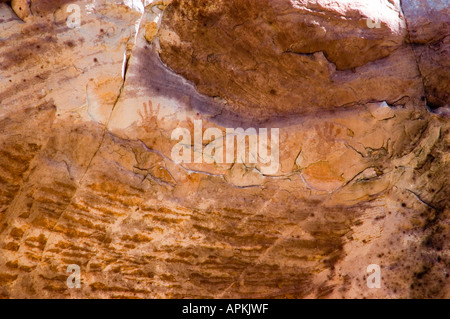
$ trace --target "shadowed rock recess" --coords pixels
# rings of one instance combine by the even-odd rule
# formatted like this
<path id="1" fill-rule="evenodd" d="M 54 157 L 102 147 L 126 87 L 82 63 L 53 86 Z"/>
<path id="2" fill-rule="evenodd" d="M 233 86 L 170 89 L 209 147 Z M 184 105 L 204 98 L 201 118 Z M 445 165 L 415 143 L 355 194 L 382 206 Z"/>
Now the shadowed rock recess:
<path id="1" fill-rule="evenodd" d="M 225 0 L 121 1 L 117 0 L 75 1 L 0 1 L 0 298 L 450 298 L 450 183 L 450 126 L 449 122 L 450 34 L 449 6 L 447 0 Z M 192 133 L 197 124 L 224 132 L 229 128 L 279 128 L 279 169 L 266 174 L 262 163 L 221 163 L 217 161 L 176 161 L 171 151 L 180 139 L 172 134 L 179 127 Z M 380 265 L 381 288 L 368 288 L 368 265 Z M 80 266 L 80 288 L 68 288 L 68 265 Z M 184 148 L 199 153 L 193 137 Z M 204 148 L 211 144 L 205 137 Z"/>

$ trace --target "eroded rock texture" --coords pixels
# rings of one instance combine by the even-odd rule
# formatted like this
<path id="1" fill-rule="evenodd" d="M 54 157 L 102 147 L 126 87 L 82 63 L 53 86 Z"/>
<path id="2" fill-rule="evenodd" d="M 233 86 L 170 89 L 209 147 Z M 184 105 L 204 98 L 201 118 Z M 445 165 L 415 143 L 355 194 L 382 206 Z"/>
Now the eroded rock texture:
<path id="1" fill-rule="evenodd" d="M 385 100 L 392 104 L 405 96 L 416 97 L 421 81 L 414 82 L 414 71 L 410 67 L 413 56 L 410 50 L 402 48 L 406 32 L 406 23 L 397 4 L 346 1 L 329 1 L 325 2 L 280 0 L 252 1 L 212 1 L 176 1 L 167 9 L 162 22 L 160 42 L 162 60 L 174 70 L 194 82 L 201 93 L 226 99 L 229 108 L 252 119 L 265 119 L 281 116 L 316 114 L 321 110 L 333 110 L 374 101 Z M 368 18 L 377 20 L 380 27 L 368 28 Z M 394 93 L 391 88 L 394 84 L 397 88 Z"/>
<path id="2" fill-rule="evenodd" d="M 289 1 L 285 0 L 173 1 L 36 1 L 0 1 L 0 292 L 2 298 L 339 298 L 450 298 L 449 215 L 449 43 L 448 3 L 444 1 Z M 267 175 L 262 163 L 178 163 L 172 159 L 172 132 L 179 127 L 192 132 L 199 120 L 204 128 L 279 128 L 279 169 Z M 367 265 L 381 266 L 381 288 L 367 288 Z M 81 268 L 81 288 L 67 288 L 68 266 L 75 264 Z M 80 7 L 80 27 L 68 26 L 74 5 Z"/>
<path id="3" fill-rule="evenodd" d="M 450 80 L 448 70 L 450 66 L 450 40 L 449 36 L 450 22 L 449 16 L 450 12 L 448 1 L 427 1 L 409 0 L 403 2 L 403 10 L 409 22 L 409 42 L 413 44 L 414 51 L 422 78 L 427 98 L 427 102 L 428 106 L 434 109 L 442 107 L 448 107 L 450 98 L 449 94 L 450 90 Z"/>

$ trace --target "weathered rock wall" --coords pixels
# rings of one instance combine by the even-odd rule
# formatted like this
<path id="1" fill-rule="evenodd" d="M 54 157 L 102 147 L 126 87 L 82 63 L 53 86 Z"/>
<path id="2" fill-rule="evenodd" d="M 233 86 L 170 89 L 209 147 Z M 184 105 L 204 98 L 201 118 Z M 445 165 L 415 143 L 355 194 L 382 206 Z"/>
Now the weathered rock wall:
<path id="1" fill-rule="evenodd" d="M 444 1 L 288 1 L 284 0 L 176 1 L 48 1 L 1 1 L 0 5 L 0 296 L 4 298 L 229 298 L 446 298 L 450 297 L 449 218 L 449 41 L 448 3 Z M 279 166 L 268 174 L 265 163 L 206 163 L 178 163 L 173 158 L 173 130 L 183 128 L 192 133 L 199 122 L 206 128 L 274 128 L 279 128 Z M 366 287 L 367 265 L 380 264 L 382 277 L 380 290 Z M 81 288 L 67 288 L 67 267 L 73 263 L 81 267 Z M 69 25 L 74 5 L 80 8 L 80 27 Z M 193 158 L 198 152 L 192 140 L 192 144 Z"/>

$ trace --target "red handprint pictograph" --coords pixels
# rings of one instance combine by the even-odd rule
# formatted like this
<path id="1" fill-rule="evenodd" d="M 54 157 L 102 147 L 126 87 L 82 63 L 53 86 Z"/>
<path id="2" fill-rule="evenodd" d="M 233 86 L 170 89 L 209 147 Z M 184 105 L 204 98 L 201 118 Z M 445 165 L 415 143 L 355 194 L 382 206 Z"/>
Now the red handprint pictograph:
<path id="1" fill-rule="evenodd" d="M 327 156 L 334 151 L 338 143 L 344 142 L 347 137 L 345 132 L 347 131 L 344 126 L 331 122 L 323 122 L 325 123 L 318 124 L 314 126 L 314 130 L 315 134 L 314 138 L 310 142 L 316 149 L 317 154 Z"/>
<path id="2" fill-rule="evenodd" d="M 157 130 L 158 130 L 159 126 L 158 125 L 158 116 L 160 109 L 160 103 L 154 111 L 152 100 L 148 100 L 148 105 L 145 101 L 143 104 L 143 111 L 142 113 L 139 109 L 138 113 L 141 118 L 142 122 L 142 126 L 146 132 L 153 132 Z"/>

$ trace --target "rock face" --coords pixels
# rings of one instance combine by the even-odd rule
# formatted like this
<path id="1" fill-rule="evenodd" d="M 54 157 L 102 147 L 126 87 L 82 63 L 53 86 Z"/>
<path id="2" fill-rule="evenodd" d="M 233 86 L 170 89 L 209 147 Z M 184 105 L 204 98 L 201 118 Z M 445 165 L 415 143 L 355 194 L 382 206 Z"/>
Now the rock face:
<path id="1" fill-rule="evenodd" d="M 448 4 L 443 1 L 289 1 L 285 0 L 173 1 L 34 1 L 0 1 L 0 294 L 2 298 L 450 298 L 449 217 L 449 38 Z M 247 154 L 228 150 L 229 129 L 247 128 Z M 381 288 L 370 288 L 368 267 L 375 264 L 381 268 Z M 80 288 L 70 288 L 68 266 L 80 267 Z M 260 144 L 252 161 L 253 138 Z M 270 156 L 260 153 L 270 145 Z M 263 144 L 265 128 L 269 139 Z"/>
<path id="2" fill-rule="evenodd" d="M 391 105 L 406 95 L 411 99 L 417 98 L 422 84 L 414 69 L 409 68 L 413 61 L 413 53 L 402 45 L 407 32 L 405 20 L 397 3 L 381 2 L 376 5 L 369 1 L 327 1 L 320 3 L 313 1 L 268 0 L 239 1 L 174 1 L 164 14 L 160 32 L 161 58 L 168 66 L 194 83 L 200 93 L 223 98 L 227 101 L 227 108 L 250 120 L 261 119 L 267 120 L 282 116 L 287 117 L 317 113 L 322 110 L 334 110 L 364 104 L 370 101 L 388 101 Z"/>
<path id="3" fill-rule="evenodd" d="M 449 94 L 450 90 L 450 76 L 449 72 L 450 64 L 450 40 L 449 36 L 450 22 L 449 18 L 450 12 L 448 1 L 431 1 L 409 0 L 403 2 L 403 10 L 409 22 L 409 42 L 413 44 L 413 49 L 416 57 L 426 93 L 428 106 L 434 109 L 442 107 L 448 108 L 450 98 Z"/>

